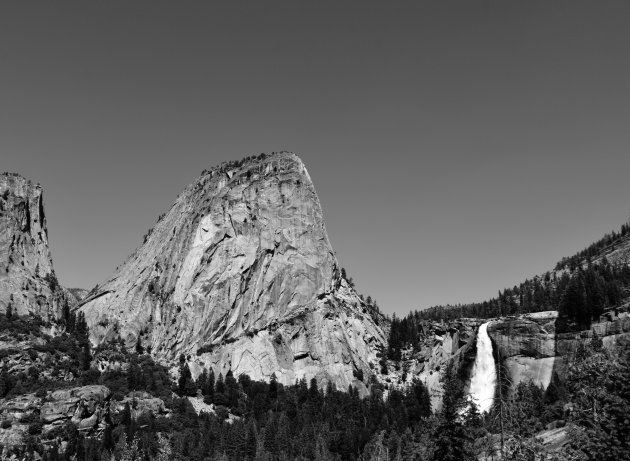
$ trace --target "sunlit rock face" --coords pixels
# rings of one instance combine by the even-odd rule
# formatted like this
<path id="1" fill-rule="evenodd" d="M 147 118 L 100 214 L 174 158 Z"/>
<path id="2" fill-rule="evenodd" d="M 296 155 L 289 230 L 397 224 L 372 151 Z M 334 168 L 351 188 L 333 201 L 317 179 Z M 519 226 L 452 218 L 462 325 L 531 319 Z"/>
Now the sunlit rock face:
<path id="1" fill-rule="evenodd" d="M 448 322 L 427 322 L 423 325 L 417 352 L 405 351 L 403 355 L 409 372 L 404 383 L 401 379 L 402 370 L 396 371 L 391 362 L 388 375 L 380 377 L 381 381 L 396 387 L 403 387 L 410 384 L 416 378 L 427 387 L 431 401 L 433 412 L 441 409 L 444 392 L 444 379 L 446 370 L 451 363 L 458 374 L 464 368 L 463 374 L 469 374 L 475 358 L 474 354 L 477 328 L 484 321 L 480 319 L 461 318 L 457 320 Z"/>
<path id="2" fill-rule="evenodd" d="M 5 173 L 0 176 L 0 312 L 6 313 L 8 308 L 16 315 L 36 314 L 46 319 L 52 319 L 58 317 L 67 294 L 57 286 L 48 244 L 48 235 L 41 187 L 18 175 Z"/>
<path id="3" fill-rule="evenodd" d="M 518 317 L 497 319 L 489 324 L 488 332 L 494 343 L 500 358 L 507 370 L 514 389 L 521 382 L 532 382 L 544 388 L 548 386 L 557 365 L 557 346 L 555 324 L 558 315 L 557 311 L 550 311 L 522 315 Z"/>
<path id="4" fill-rule="evenodd" d="M 497 319 L 489 324 L 488 332 L 508 373 L 514 389 L 521 382 L 532 382 L 546 389 L 555 373 L 564 374 L 565 358 L 575 353 L 580 343 L 587 343 L 595 331 L 602 340 L 605 347 L 612 349 L 630 344 L 630 318 L 626 317 L 594 323 L 588 331 L 564 333 L 557 333 L 555 327 L 558 316 L 557 310 L 526 314 L 518 317 Z"/>
<path id="5" fill-rule="evenodd" d="M 352 384 L 361 386 L 354 377 L 353 371 L 363 370 L 369 376 L 369 362 L 377 363 L 376 352 L 384 343 L 383 333 L 367 313 L 367 309 L 355 292 L 340 276 L 340 269 L 326 233 L 320 204 L 308 173 L 298 157 L 290 153 L 278 153 L 222 165 L 205 172 L 179 196 L 174 205 L 158 222 L 142 246 L 103 284 L 82 302 L 94 344 L 120 336 L 130 348 L 139 341 L 161 360 L 174 361 L 182 354 L 189 355 L 200 366 L 212 366 L 217 372 L 232 369 L 234 374 L 247 373 L 254 379 L 268 379 L 274 372 L 281 382 L 292 383 L 298 378 L 316 376 L 323 382 L 329 380 L 342 387 Z"/>

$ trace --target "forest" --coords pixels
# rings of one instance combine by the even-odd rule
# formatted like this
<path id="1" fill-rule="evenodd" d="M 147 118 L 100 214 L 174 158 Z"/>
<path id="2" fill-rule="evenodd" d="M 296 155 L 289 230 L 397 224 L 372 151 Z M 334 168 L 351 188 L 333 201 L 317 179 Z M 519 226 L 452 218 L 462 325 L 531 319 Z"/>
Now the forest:
<path id="1" fill-rule="evenodd" d="M 403 391 L 379 383 L 371 376 L 366 378 L 372 394 L 362 399 L 355 388 L 336 389 L 330 384 L 322 386 L 314 379 L 285 386 L 272 377 L 269 383 L 254 381 L 246 375 L 234 376 L 229 370 L 225 376 L 206 371 L 193 381 L 186 357 L 180 357 L 179 379 L 173 383 L 167 371 L 142 350 L 129 351 L 115 343 L 95 351 L 94 356 L 108 352 L 118 354 L 128 365 L 119 370 L 100 373 L 92 366 L 82 347 L 86 332 L 83 319 L 71 315 L 69 322 L 75 322 L 56 344 L 70 353 L 72 360 L 68 365 L 77 379 L 66 386 L 102 383 L 112 389 L 112 400 L 120 399 L 133 390 L 145 390 L 161 398 L 172 411 L 168 416 L 145 413 L 135 417 L 128 402 L 122 411 L 109 414 L 104 432 L 98 436 L 80 432 L 69 422 L 43 435 L 40 418 L 32 418 L 25 445 L 13 449 L 17 459 L 70 460 L 344 460 L 473 460 L 502 450 L 507 460 L 539 459 L 546 449 L 533 435 L 551 425 L 570 426 L 569 443 L 551 459 L 576 460 L 586 459 L 619 460 L 630 459 L 630 424 L 627 419 L 630 409 L 630 352 L 626 349 L 616 356 L 604 349 L 599 338 L 583 344 L 571 359 L 566 377 L 562 380 L 556 375 L 546 391 L 532 384 L 522 384 L 511 390 L 508 381 L 498 386 L 495 404 L 489 415 L 481 415 L 464 394 L 464 378 L 451 367 L 446 371 L 444 404 L 439 411 L 432 411 L 427 389 L 418 380 Z M 36 379 L 28 375 L 10 376 L 3 370 L 0 387 L 5 398 L 25 392 L 37 392 L 62 386 L 59 382 Z M 31 318 L 3 318 L 3 331 L 25 332 L 39 326 L 39 320 Z M 203 399 L 214 411 L 196 413 L 189 398 Z"/>
<path id="2" fill-rule="evenodd" d="M 500 381 L 490 413 L 482 415 L 464 394 L 465 372 L 449 366 L 444 376 L 444 396 L 442 408 L 432 408 L 428 390 L 419 380 L 402 390 L 377 379 L 375 375 L 355 375 L 371 392 L 362 398 L 356 388 L 338 389 L 326 382 L 300 380 L 291 385 L 282 385 L 273 375 L 269 382 L 253 381 L 249 376 L 205 370 L 194 380 L 186 356 L 180 357 L 176 382 L 165 367 L 155 362 L 139 343 L 131 351 L 119 340 L 91 349 L 85 319 L 64 306 L 61 334 L 50 336 L 40 333 L 51 326 L 35 316 L 19 317 L 9 310 L 0 319 L 0 333 L 19 339 L 39 338 L 27 352 L 32 358 L 45 353 L 49 374 L 34 365 L 21 373 L 8 373 L 6 362 L 17 350 L 5 349 L 0 352 L 4 365 L 0 372 L 0 399 L 11 399 L 28 393 L 45 398 L 48 391 L 100 383 L 111 390 L 111 406 L 103 432 L 81 432 L 70 421 L 49 431 L 36 414 L 25 418 L 28 428 L 24 444 L 10 448 L 16 459 L 70 460 L 267 460 L 409 460 L 440 461 L 471 460 L 500 453 L 509 460 L 588 460 L 630 460 L 630 348 L 609 352 L 596 335 L 580 344 L 577 352 L 569 358 L 562 378 L 556 373 L 546 391 L 529 382 L 514 387 L 504 378 Z M 630 285 L 630 268 L 609 262 L 605 257 L 592 263 L 590 246 L 573 259 L 566 258 L 561 269 L 502 291 L 490 301 L 459 306 L 440 306 L 399 318 L 385 319 L 372 297 L 364 300 L 373 316 L 390 324 L 389 347 L 382 352 L 381 367 L 400 362 L 402 349 L 417 348 L 428 323 L 466 317 L 487 318 L 558 309 L 558 331 L 575 331 L 589 328 L 592 322 L 621 306 Z M 168 414 L 137 413 L 134 401 L 125 403 L 122 411 L 112 409 L 133 391 L 145 391 L 163 401 Z M 545 429 L 567 426 L 568 441 L 559 452 L 549 453 L 536 435 Z M 104 359 L 121 363 L 121 367 L 100 372 L 96 362 Z M 610 239 L 605 238 L 592 248 L 610 247 Z M 193 401 L 207 405 L 202 411 L 194 410 Z M 628 233 L 626 226 L 612 241 Z M 10 428 L 11 422 L 3 420 L 2 429 Z M 343 270 L 342 277 L 353 283 Z M 585 263 L 575 263 L 584 255 Z"/>
<path id="3" fill-rule="evenodd" d="M 398 360 L 401 350 L 416 344 L 423 331 L 423 327 L 429 322 L 451 321 L 460 318 L 494 318 L 504 316 L 512 316 L 526 313 L 556 310 L 560 313 L 556 328 L 557 333 L 572 331 L 588 330 L 593 322 L 597 322 L 606 311 L 617 311 L 624 300 L 630 287 L 630 268 L 626 265 L 613 265 L 604 258 L 601 263 L 590 264 L 586 267 L 578 267 L 572 272 L 563 271 L 561 275 L 547 273 L 544 277 L 525 281 L 518 286 L 504 290 L 495 298 L 485 302 L 454 306 L 439 306 L 420 311 L 414 311 L 402 318 L 393 317 L 391 321 L 388 355 L 391 360 Z"/>

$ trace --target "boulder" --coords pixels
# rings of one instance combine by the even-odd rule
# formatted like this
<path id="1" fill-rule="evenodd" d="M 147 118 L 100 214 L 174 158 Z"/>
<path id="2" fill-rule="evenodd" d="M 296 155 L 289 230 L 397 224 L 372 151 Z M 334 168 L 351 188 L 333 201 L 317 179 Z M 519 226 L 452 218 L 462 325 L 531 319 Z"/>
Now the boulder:
<path id="1" fill-rule="evenodd" d="M 54 391 L 48 394 L 46 401 L 41 408 L 41 418 L 44 423 L 57 423 L 64 422 L 69 420 L 78 425 L 85 419 L 90 417 L 108 406 L 111 393 L 109 389 L 105 386 L 99 385 L 93 385 L 81 387 Z"/>
<path id="2" fill-rule="evenodd" d="M 147 392 L 143 391 L 135 391 L 126 395 L 123 400 L 116 403 L 114 410 L 119 413 L 123 411 L 126 404 L 129 404 L 132 418 L 136 419 L 143 414 L 150 414 L 154 416 L 166 415 L 170 413 L 170 410 L 166 408 L 164 401 L 161 399 L 153 396 Z"/>

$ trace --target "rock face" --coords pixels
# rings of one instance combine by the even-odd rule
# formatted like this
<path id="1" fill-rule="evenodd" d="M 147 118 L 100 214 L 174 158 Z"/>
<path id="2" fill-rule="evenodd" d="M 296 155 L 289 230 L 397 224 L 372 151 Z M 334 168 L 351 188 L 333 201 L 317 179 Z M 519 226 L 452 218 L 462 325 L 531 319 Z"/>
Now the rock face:
<path id="1" fill-rule="evenodd" d="M 156 417 L 170 414 L 170 410 L 165 405 L 164 401 L 160 398 L 154 397 L 150 394 L 144 391 L 134 391 L 126 395 L 122 401 L 116 402 L 112 409 L 117 413 L 122 413 L 128 403 L 132 419 L 137 419 L 144 414 L 152 415 Z"/>
<path id="2" fill-rule="evenodd" d="M 592 324 L 591 330 L 571 333 L 556 333 L 555 327 L 558 316 L 557 310 L 527 314 L 517 317 L 497 319 L 489 324 L 488 332 L 507 369 L 514 388 L 521 382 L 531 381 L 546 388 L 549 384 L 554 372 L 562 374 L 564 370 L 565 357 L 575 353 L 580 343 L 589 341 L 595 331 L 602 340 L 605 347 L 613 348 L 630 344 L 630 316 Z"/>
<path id="3" fill-rule="evenodd" d="M 48 236 L 41 187 L 18 175 L 5 173 L 0 176 L 0 312 L 6 313 L 8 309 L 18 315 L 33 313 L 45 319 L 57 318 L 66 299 L 66 293 L 58 286 L 48 245 Z"/>
<path id="4" fill-rule="evenodd" d="M 365 305 L 340 274 L 340 268 L 326 234 L 321 207 L 311 180 L 301 160 L 292 153 L 276 153 L 224 164 L 205 172 L 177 198 L 175 203 L 145 238 L 144 244 L 103 284 L 83 301 L 80 309 L 85 313 L 94 345 L 120 336 L 130 348 L 139 341 L 159 359 L 174 362 L 181 354 L 190 355 L 199 366 L 190 365 L 194 375 L 202 366 L 212 366 L 216 372 L 248 373 L 253 379 L 269 379 L 273 372 L 282 383 L 292 383 L 299 378 L 318 377 L 320 382 L 331 381 L 342 388 L 352 384 L 362 387 L 352 372 L 362 370 L 369 377 L 369 363 L 377 365 L 376 352 L 385 342 L 382 331 L 369 314 Z"/>
<path id="5" fill-rule="evenodd" d="M 13 399 L 0 401 L 0 420 L 10 423 L 5 431 L 0 431 L 0 438 L 5 446 L 17 445 L 21 443 L 21 435 L 26 431 L 29 418 L 41 421 L 45 433 L 67 422 L 71 422 L 81 431 L 100 431 L 104 428 L 106 417 L 109 413 L 110 391 L 106 386 L 92 385 L 48 392 L 45 396 L 39 397 L 35 394 L 25 394 Z"/>
<path id="6" fill-rule="evenodd" d="M 463 376 L 469 377 L 475 356 L 475 344 L 477 327 L 485 320 L 477 319 L 462 318 L 457 320 L 448 322 L 427 322 L 423 325 L 421 334 L 415 350 L 409 349 L 402 351 L 402 367 L 396 367 L 396 363 L 392 361 L 387 362 L 388 373 L 378 377 L 384 384 L 402 388 L 412 383 L 413 379 L 418 379 L 426 386 L 430 396 L 433 411 L 437 411 L 441 408 L 444 391 L 444 378 L 447 367 L 451 362 L 455 370 Z"/>
<path id="7" fill-rule="evenodd" d="M 509 374 L 509 378 L 513 384 L 512 389 L 513 391 L 520 382 L 532 382 L 545 388 L 549 385 L 553 374 L 561 364 L 562 358 L 558 356 L 556 348 L 556 340 L 555 325 L 558 315 L 557 311 L 551 311 L 529 314 L 511 318 L 502 318 L 490 323 L 488 332 L 493 341 L 495 347 Z"/>
<path id="8" fill-rule="evenodd" d="M 103 423 L 104 416 L 109 410 L 109 400 L 111 393 L 107 387 L 100 385 L 91 385 L 77 388 L 53 391 L 48 395 L 45 403 L 41 406 L 40 415 L 41 420 L 47 424 L 60 424 L 68 420 L 77 426 L 79 430 L 86 430 L 95 428 L 99 423 Z"/>

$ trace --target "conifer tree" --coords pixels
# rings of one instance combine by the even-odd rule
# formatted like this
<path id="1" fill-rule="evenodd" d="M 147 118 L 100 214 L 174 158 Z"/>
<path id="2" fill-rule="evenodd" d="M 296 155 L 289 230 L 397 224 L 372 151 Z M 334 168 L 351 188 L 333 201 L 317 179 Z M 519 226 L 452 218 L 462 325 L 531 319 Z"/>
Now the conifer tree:
<path id="1" fill-rule="evenodd" d="M 206 382 L 208 377 L 207 370 L 205 367 L 202 372 L 197 379 L 197 386 L 202 395 L 204 394 L 204 390 L 206 386 Z"/>
<path id="2" fill-rule="evenodd" d="M 178 393 L 182 396 L 191 395 L 191 383 L 194 387 L 190 370 L 186 361 L 182 361 L 184 362 L 180 362 L 179 374 L 178 383 Z M 192 395 L 193 395 L 197 392 L 193 392 Z"/>
<path id="3" fill-rule="evenodd" d="M 4 366 L 2 370 L 0 373 L 0 398 L 4 398 L 9 392 L 11 389 L 11 378 L 7 371 L 5 367 Z"/>
<path id="4" fill-rule="evenodd" d="M 460 420 L 459 413 L 462 406 L 462 385 L 457 378 L 455 374 L 454 368 L 451 361 L 448 366 L 445 376 L 443 406 L 441 417 L 442 417 L 442 422 L 437 428 L 435 435 L 436 448 L 433 456 L 434 461 L 472 461 L 476 459 L 472 447 L 472 438 L 470 433 Z"/>
<path id="5" fill-rule="evenodd" d="M 278 396 L 278 385 L 277 378 L 275 374 L 276 373 L 272 373 L 270 380 L 268 394 L 271 401 L 276 400 Z"/>
<path id="6" fill-rule="evenodd" d="M 233 371 L 229 370 L 226 375 L 225 382 L 226 393 L 226 397 L 228 401 L 228 405 L 231 407 L 236 407 L 238 403 L 239 391 L 238 383 L 234 377 L 232 372 Z"/>
<path id="7" fill-rule="evenodd" d="M 211 368 L 206 378 L 204 387 L 202 390 L 204 397 L 204 402 L 207 404 L 212 404 L 214 400 L 215 386 L 215 378 L 214 373 L 212 368 Z"/>

